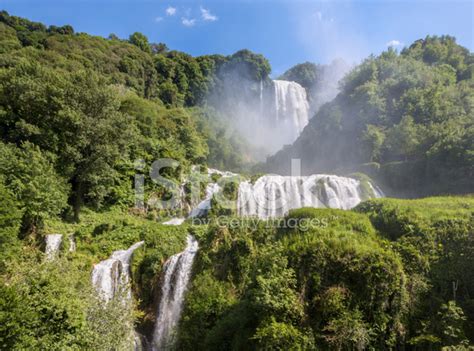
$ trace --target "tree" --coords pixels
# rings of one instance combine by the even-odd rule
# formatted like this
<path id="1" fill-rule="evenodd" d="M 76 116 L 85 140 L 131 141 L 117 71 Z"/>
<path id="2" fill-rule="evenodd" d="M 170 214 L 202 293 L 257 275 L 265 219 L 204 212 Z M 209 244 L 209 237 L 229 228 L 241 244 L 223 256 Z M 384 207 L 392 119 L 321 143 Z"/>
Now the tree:
<path id="1" fill-rule="evenodd" d="M 96 350 L 100 351 L 113 350 L 130 350 L 132 342 L 133 308 L 122 300 L 115 299 L 105 306 L 91 286 L 89 270 L 69 260 L 59 258 L 60 262 L 39 262 L 30 255 L 9 263 L 7 274 L 0 277 L 0 305 L 2 309 L 0 316 L 0 343 L 2 349 L 15 350 Z"/>
<path id="2" fill-rule="evenodd" d="M 40 147 L 42 151 L 47 151 L 57 155 L 56 166 L 58 173 L 67 179 L 72 188 L 71 200 L 77 220 L 81 206 L 86 201 L 99 207 L 110 192 L 110 188 L 117 178 L 116 163 L 122 158 L 126 158 L 128 144 L 133 143 L 134 125 L 119 111 L 120 101 L 116 90 L 108 85 L 105 79 L 92 71 L 80 71 L 72 73 L 66 73 L 42 67 L 37 64 L 21 61 L 18 66 L 0 73 L 2 77 L 0 85 L 0 104 L 3 108 L 3 118 L 0 122 L 0 133 L 5 139 L 18 145 L 28 141 Z"/>
<path id="3" fill-rule="evenodd" d="M 151 52 L 154 54 L 162 54 L 166 53 L 169 49 L 165 43 L 152 43 L 150 44 Z"/>
<path id="4" fill-rule="evenodd" d="M 109 33 L 108 39 L 111 40 L 120 40 L 118 36 L 116 34 L 112 33 L 110 35 Z"/>
<path id="5" fill-rule="evenodd" d="M 271 67 L 269 61 L 262 55 L 253 53 L 249 50 L 243 49 L 245 50 L 240 50 L 228 57 L 227 62 L 223 66 L 223 72 L 229 73 L 233 73 L 233 72 L 241 74 L 243 78 L 255 81 L 259 81 L 267 78 L 271 71 Z"/>
<path id="6" fill-rule="evenodd" d="M 410 116 L 405 116 L 398 125 L 394 126 L 390 131 L 387 136 L 386 142 L 386 146 L 390 149 L 392 154 L 402 156 L 406 158 L 404 159 L 411 158 L 416 152 L 419 144 L 421 140 L 421 136 L 418 131 L 417 125 L 415 125 L 413 118 Z"/>
<path id="7" fill-rule="evenodd" d="M 363 147 L 362 151 L 364 156 L 368 162 L 376 162 L 380 160 L 382 150 L 382 146 L 385 139 L 385 135 L 382 130 L 374 125 L 368 124 L 365 131 L 362 136 Z"/>
<path id="8" fill-rule="evenodd" d="M 129 38 L 129 42 L 134 45 L 138 47 L 143 51 L 147 53 L 152 53 L 148 39 L 145 35 L 139 32 L 134 32 L 136 33 L 131 34 Z"/>
<path id="9" fill-rule="evenodd" d="M 257 350 L 315 350 L 314 339 L 310 332 L 306 333 L 299 330 L 291 324 L 281 323 L 277 322 L 273 316 L 270 320 L 263 323 L 257 329 L 255 335 L 251 338 L 257 341 Z"/>
<path id="10" fill-rule="evenodd" d="M 362 316 L 360 312 L 356 310 L 357 311 L 346 312 L 338 317 L 331 320 L 325 328 L 324 331 L 327 333 L 324 337 L 328 344 L 336 350 L 357 350 L 362 351 L 370 344 L 370 329 L 367 323 L 362 320 Z"/>
<path id="11" fill-rule="evenodd" d="M 463 325 L 466 320 L 462 309 L 457 305 L 455 301 L 449 301 L 448 303 L 441 306 L 437 316 L 439 319 L 439 331 L 443 345 L 448 346 L 455 346 L 462 343 L 467 342 L 466 338 L 464 334 Z"/>
<path id="12" fill-rule="evenodd" d="M 63 209 L 67 206 L 67 200 L 69 189 L 64 178 L 58 176 L 50 159 L 42 153 L 40 148 L 26 141 L 19 149 L 11 144 L 0 143 L 0 175 L 4 177 L 6 185 L 11 192 L 16 195 L 16 200 L 23 211 L 23 226 L 26 231 L 34 230 L 38 226 L 42 224 L 45 219 L 52 218 L 60 214 Z M 15 212 L 15 205 L 12 208 L 12 216 Z"/>
<path id="13" fill-rule="evenodd" d="M 78 219 L 80 208 L 84 200 L 99 207 L 110 192 L 110 188 L 114 183 L 118 175 L 115 165 L 119 160 L 127 157 L 128 146 L 134 142 L 135 130 L 128 117 L 119 112 L 120 103 L 114 90 L 106 85 L 103 79 L 91 72 L 81 72 L 71 77 L 71 84 L 66 92 L 70 98 L 66 105 L 75 106 L 75 111 L 68 117 L 76 119 L 71 131 L 75 137 L 68 146 L 72 152 L 65 155 L 72 163 L 68 173 L 73 193 L 73 204 L 76 219 Z"/>

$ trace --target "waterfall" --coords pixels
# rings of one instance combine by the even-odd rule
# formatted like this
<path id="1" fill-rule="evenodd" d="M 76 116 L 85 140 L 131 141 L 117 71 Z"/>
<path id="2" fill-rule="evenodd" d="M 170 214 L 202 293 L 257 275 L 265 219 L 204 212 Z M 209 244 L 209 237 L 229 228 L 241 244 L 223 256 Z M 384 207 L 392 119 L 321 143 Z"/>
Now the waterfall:
<path id="1" fill-rule="evenodd" d="M 188 236 L 186 249 L 181 253 L 171 256 L 166 262 L 163 269 L 164 274 L 161 289 L 161 297 L 158 310 L 153 337 L 153 350 L 159 351 L 169 349 L 173 343 L 175 329 L 179 321 L 186 289 L 190 278 L 193 261 L 198 249 L 198 243 L 193 237 Z"/>
<path id="2" fill-rule="evenodd" d="M 237 208 L 239 216 L 256 216 L 264 219 L 284 216 L 289 210 L 304 207 L 313 207 L 320 208 L 325 207 L 341 209 L 349 209 L 354 207 L 362 201 L 363 197 L 360 181 L 350 178 L 331 175 L 317 175 L 293 177 L 287 176 L 266 175 L 258 179 L 253 185 L 249 182 L 244 182 L 240 184 L 238 192 L 238 199 Z M 372 197 L 380 197 L 384 195 L 369 183 L 369 185 L 373 192 Z"/>
<path id="3" fill-rule="evenodd" d="M 207 214 L 211 207 L 211 202 L 214 195 L 221 191 L 221 187 L 216 183 L 212 182 L 206 185 L 206 193 L 205 197 L 196 207 L 192 209 L 191 213 L 189 214 L 189 218 L 201 217 Z M 208 168 L 207 172 L 209 179 L 213 174 L 217 174 L 224 178 L 229 177 L 237 176 L 237 174 L 227 171 L 221 171 L 216 169 Z"/>
<path id="4" fill-rule="evenodd" d="M 221 191 L 221 187 L 217 183 L 211 182 L 206 185 L 206 193 L 204 199 L 196 204 L 191 210 L 189 214 L 188 218 L 196 218 L 204 216 L 207 214 L 211 207 L 211 202 L 214 195 L 220 191 Z M 237 176 L 237 174 L 229 171 L 222 171 L 211 168 L 207 168 L 207 175 L 209 181 L 212 175 L 217 174 L 224 178 L 229 177 Z M 180 217 L 174 217 L 162 223 L 162 224 L 167 225 L 180 225 L 187 219 Z M 183 190 L 181 196 L 183 204 L 185 197 L 184 188 L 186 182 L 181 185 L 181 187 Z M 192 172 L 196 172 L 199 173 L 198 166 L 195 165 L 191 167 Z"/>
<path id="5" fill-rule="evenodd" d="M 131 290 L 129 286 L 130 278 L 130 262 L 134 252 L 137 248 L 143 245 L 144 241 L 136 243 L 126 250 L 122 250 L 114 251 L 109 259 L 100 262 L 94 266 L 92 273 L 92 283 L 103 300 L 106 303 L 119 294 L 125 295 L 124 303 L 131 300 Z M 133 337 L 133 349 L 136 351 L 144 350 L 144 344 L 141 339 L 141 336 L 131 328 L 130 332 Z M 119 298 L 124 298 L 119 295 Z"/>
<path id="6" fill-rule="evenodd" d="M 185 220 L 185 218 L 178 218 L 176 217 L 169 220 L 162 223 L 162 224 L 167 225 L 177 226 L 182 224 Z"/>
<path id="7" fill-rule="evenodd" d="M 299 84 L 295 82 L 279 80 L 274 80 L 275 100 L 275 114 L 276 126 L 282 133 L 277 137 L 281 137 L 284 144 L 292 143 L 299 135 L 303 129 L 308 124 L 309 118 L 309 104 L 307 98 L 306 90 Z"/>
<path id="8" fill-rule="evenodd" d="M 191 218 L 200 217 L 206 215 L 207 213 L 211 207 L 211 203 L 213 195 L 220 191 L 221 187 L 216 183 L 209 183 L 206 187 L 206 194 L 205 199 L 198 204 L 195 208 L 193 208 L 189 216 Z"/>
<path id="9" fill-rule="evenodd" d="M 68 236 L 69 242 L 69 252 L 75 252 L 76 250 L 76 243 L 75 238 L 73 234 L 72 234 Z"/>
<path id="10" fill-rule="evenodd" d="M 381 189 L 376 185 L 369 182 L 368 184 L 374 196 L 372 197 L 376 198 L 380 198 L 385 197 L 385 195 Z"/>
<path id="11" fill-rule="evenodd" d="M 45 251 L 46 257 L 49 261 L 53 259 L 58 255 L 59 251 L 62 241 L 62 235 L 60 234 L 50 234 L 45 236 L 45 240 L 46 244 Z"/>
<path id="12" fill-rule="evenodd" d="M 125 292 L 128 297 L 131 297 L 131 292 L 128 286 L 127 286 L 130 281 L 130 273 L 129 269 L 131 257 L 136 249 L 144 244 L 142 240 L 141 242 L 136 243 L 126 250 L 119 250 L 113 252 L 110 258 L 100 262 L 94 266 L 92 274 L 92 283 L 105 301 L 109 301 L 122 289 L 126 289 Z"/>
<path id="13" fill-rule="evenodd" d="M 238 174 L 228 171 L 221 171 L 217 169 L 209 168 L 207 170 L 208 176 L 212 176 L 213 174 L 217 174 L 223 177 L 228 177 L 237 176 Z"/>

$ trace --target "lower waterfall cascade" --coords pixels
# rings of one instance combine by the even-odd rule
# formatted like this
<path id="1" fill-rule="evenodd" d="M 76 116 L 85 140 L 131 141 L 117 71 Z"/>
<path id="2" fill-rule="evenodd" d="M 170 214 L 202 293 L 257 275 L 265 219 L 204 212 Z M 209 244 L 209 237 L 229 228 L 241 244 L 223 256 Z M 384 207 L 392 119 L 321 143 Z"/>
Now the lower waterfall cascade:
<path id="1" fill-rule="evenodd" d="M 72 234 L 68 236 L 69 244 L 69 252 L 75 252 L 76 250 L 76 242 L 75 238 L 73 234 Z"/>
<path id="2" fill-rule="evenodd" d="M 190 280 L 193 262 L 198 249 L 198 243 L 194 237 L 188 236 L 186 249 L 182 252 L 172 256 L 167 260 L 163 269 L 163 279 L 161 287 L 161 296 L 153 335 L 152 348 L 155 351 L 165 350 L 172 346 L 174 339 L 174 333 L 180 318 L 185 294 L 189 280 Z"/>
<path id="3" fill-rule="evenodd" d="M 284 216 L 289 210 L 304 207 L 347 209 L 353 208 L 367 197 L 382 197 L 383 193 L 376 187 L 369 183 L 372 194 L 364 194 L 359 180 L 340 176 L 319 174 L 308 176 L 287 176 L 267 175 L 260 178 L 253 184 L 247 181 L 241 183 L 238 190 L 237 211 L 241 217 L 256 216 L 263 219 Z"/>
<path id="4" fill-rule="evenodd" d="M 134 244 L 126 250 L 118 250 L 113 252 L 110 258 L 102 261 L 95 265 L 92 272 L 92 283 L 99 295 L 106 304 L 118 294 L 123 294 L 125 297 L 125 301 L 130 301 L 132 294 L 129 284 L 131 280 L 130 271 L 130 263 L 135 250 L 144 244 L 144 240 Z M 135 351 L 139 351 L 144 349 L 140 335 L 131 327 L 130 333 L 133 334 L 133 345 Z M 123 296 L 118 297 L 123 299 Z"/>

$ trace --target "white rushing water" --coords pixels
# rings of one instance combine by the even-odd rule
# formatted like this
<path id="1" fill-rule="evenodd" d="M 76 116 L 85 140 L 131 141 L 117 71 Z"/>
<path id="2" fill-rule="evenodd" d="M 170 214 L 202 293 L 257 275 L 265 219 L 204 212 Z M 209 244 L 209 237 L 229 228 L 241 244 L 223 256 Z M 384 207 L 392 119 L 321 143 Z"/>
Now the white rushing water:
<path id="1" fill-rule="evenodd" d="M 193 218 L 200 217 L 206 215 L 211 208 L 211 203 L 213 196 L 223 189 L 216 183 L 212 182 L 207 184 L 205 198 L 194 207 L 189 214 L 189 218 Z M 209 177 L 215 174 L 219 175 L 224 178 L 236 176 L 238 174 L 227 171 L 222 171 L 212 168 L 208 168 L 207 172 Z"/>
<path id="2" fill-rule="evenodd" d="M 45 236 L 45 240 L 46 244 L 45 251 L 46 257 L 49 261 L 53 259 L 59 254 L 59 250 L 62 242 L 62 235 L 60 234 L 50 234 Z"/>
<path id="3" fill-rule="evenodd" d="M 162 224 L 167 225 L 177 226 L 182 224 L 185 220 L 185 218 L 179 218 L 175 217 L 177 218 L 172 218 L 169 220 L 162 223 Z"/>
<path id="4" fill-rule="evenodd" d="M 221 187 L 216 183 L 209 183 L 206 187 L 206 194 L 205 199 L 198 204 L 195 208 L 193 208 L 189 216 L 191 218 L 204 216 L 210 209 L 211 207 L 211 202 L 214 195 L 215 194 L 221 190 Z"/>
<path id="5" fill-rule="evenodd" d="M 264 219 L 284 216 L 289 210 L 304 207 L 312 207 L 321 208 L 325 207 L 341 209 L 349 209 L 354 207 L 362 201 L 364 197 L 360 182 L 354 179 L 332 175 L 317 175 L 296 177 L 271 175 L 267 175 L 258 179 L 253 185 L 249 182 L 244 182 L 240 184 L 238 194 L 238 202 L 237 207 L 239 216 L 256 216 Z M 370 185 L 373 192 L 373 197 L 381 197 L 383 194 Z"/>
<path id="6" fill-rule="evenodd" d="M 153 350 L 158 351 L 167 350 L 172 346 L 175 329 L 179 321 L 183 304 L 184 296 L 191 274 L 192 266 L 194 258 L 198 249 L 198 243 L 193 237 L 188 236 L 186 249 L 181 253 L 171 256 L 166 262 L 163 269 L 163 279 L 161 287 L 161 296 L 153 337 Z"/>
<path id="7" fill-rule="evenodd" d="M 308 123 L 309 119 L 309 104 L 307 98 L 306 90 L 298 83 L 290 81 L 274 80 L 275 98 L 275 111 L 276 127 L 280 131 L 277 136 L 283 139 L 282 140 L 283 144 L 289 144 L 296 140 L 303 129 Z"/>
<path id="8" fill-rule="evenodd" d="M 130 279 L 130 261 L 134 251 L 145 243 L 142 241 L 137 243 L 136 243 L 126 250 L 119 250 L 113 252 L 110 258 L 100 262 L 94 266 L 92 274 L 92 283 L 106 302 L 112 299 L 120 289 L 127 289 L 125 292 L 126 296 L 131 297 L 131 292 L 128 286 Z"/>
<path id="9" fill-rule="evenodd" d="M 228 177 L 237 176 L 238 174 L 228 171 L 221 171 L 216 169 L 210 168 L 207 169 L 208 176 L 212 176 L 213 174 L 217 174 L 223 177 Z"/>
<path id="10" fill-rule="evenodd" d="M 69 252 L 75 252 L 76 250 L 76 243 L 75 238 L 73 234 L 72 234 L 68 236 L 69 242 Z"/>

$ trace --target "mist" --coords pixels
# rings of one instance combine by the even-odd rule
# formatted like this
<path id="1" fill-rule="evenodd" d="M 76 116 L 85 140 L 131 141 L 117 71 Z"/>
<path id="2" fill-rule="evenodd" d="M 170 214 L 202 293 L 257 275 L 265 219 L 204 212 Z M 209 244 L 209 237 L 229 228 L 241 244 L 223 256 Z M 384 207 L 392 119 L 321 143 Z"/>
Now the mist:
<path id="1" fill-rule="evenodd" d="M 226 124 L 246 141 L 252 154 L 253 161 L 263 161 L 269 156 L 274 154 L 286 146 L 294 143 L 308 123 L 324 103 L 332 100 L 337 94 L 339 90 L 339 81 L 351 67 L 343 60 L 334 60 L 330 65 L 322 65 L 309 62 L 292 67 L 279 77 L 273 80 L 269 78 L 269 70 L 263 70 L 253 62 L 255 58 L 261 59 L 263 63 L 268 63 L 262 56 L 245 51 L 246 60 L 235 60 L 235 56 L 240 57 L 244 54 L 239 52 L 231 56 L 228 62 L 218 68 L 216 86 L 211 91 L 207 98 L 208 103 L 219 111 Z"/>
<path id="2" fill-rule="evenodd" d="M 285 145 L 293 143 L 306 125 L 310 117 L 310 108 L 306 90 L 296 82 L 289 82 L 269 79 L 268 74 L 257 79 L 250 79 L 252 66 L 245 64 L 223 66 L 217 74 L 220 78 L 218 89 L 213 90 L 208 97 L 209 103 L 219 111 L 230 127 L 241 135 L 251 147 L 254 159 L 261 162 L 268 156 L 278 151 Z"/>

